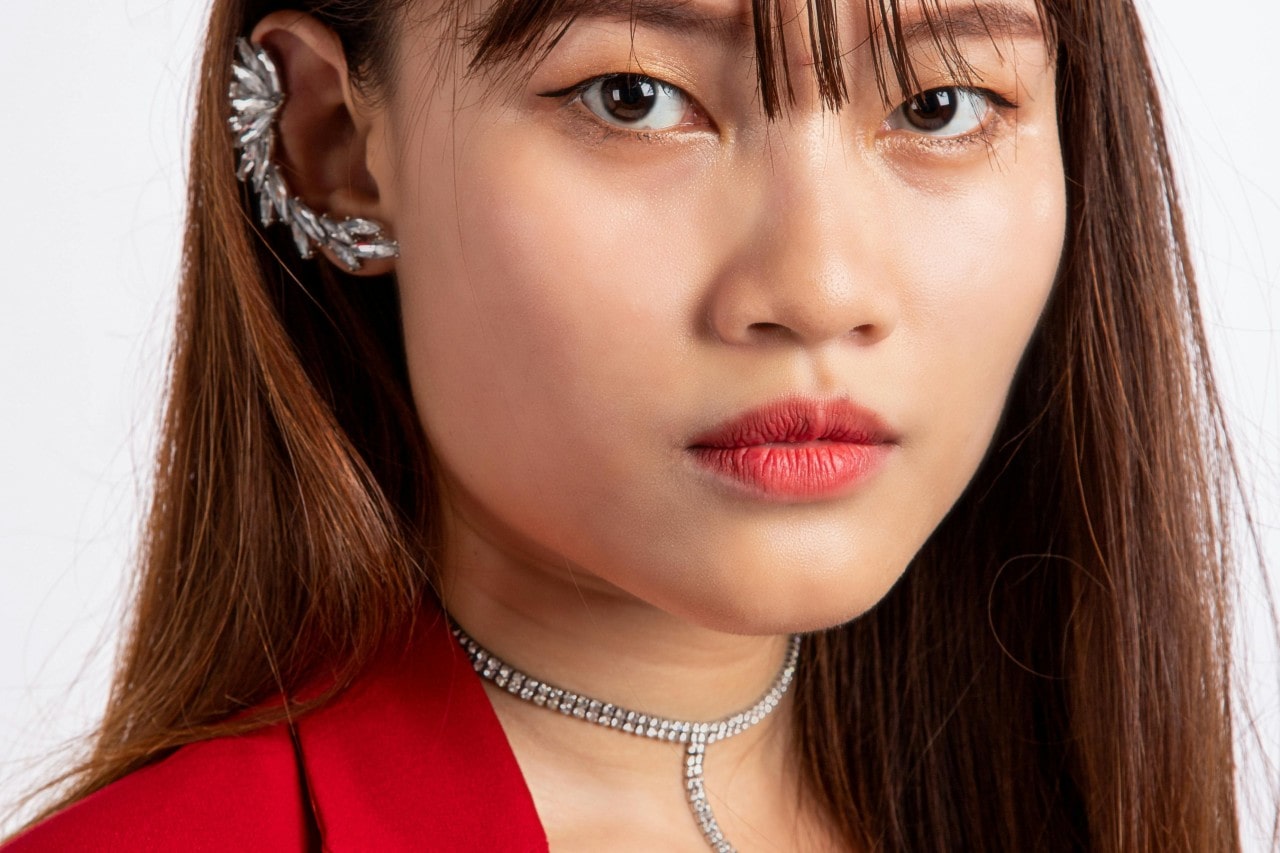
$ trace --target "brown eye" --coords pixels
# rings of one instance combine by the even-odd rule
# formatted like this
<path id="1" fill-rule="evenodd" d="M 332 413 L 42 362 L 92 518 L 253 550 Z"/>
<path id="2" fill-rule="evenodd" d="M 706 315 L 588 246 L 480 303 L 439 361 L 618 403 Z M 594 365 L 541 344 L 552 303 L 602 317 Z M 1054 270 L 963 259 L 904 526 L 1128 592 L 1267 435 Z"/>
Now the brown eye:
<path id="1" fill-rule="evenodd" d="M 913 96 L 890 115 L 887 123 L 891 128 L 933 136 L 961 136 L 971 133 L 979 128 L 991 106 L 990 100 L 986 94 L 977 90 L 960 87 L 946 87 L 927 90 Z"/>
<path id="2" fill-rule="evenodd" d="M 680 124 L 688 111 L 690 100 L 680 89 L 657 79 L 637 74 L 621 73 L 597 78 L 582 90 L 581 98 L 584 105 L 602 120 L 621 127 L 643 130 L 665 130 Z"/>

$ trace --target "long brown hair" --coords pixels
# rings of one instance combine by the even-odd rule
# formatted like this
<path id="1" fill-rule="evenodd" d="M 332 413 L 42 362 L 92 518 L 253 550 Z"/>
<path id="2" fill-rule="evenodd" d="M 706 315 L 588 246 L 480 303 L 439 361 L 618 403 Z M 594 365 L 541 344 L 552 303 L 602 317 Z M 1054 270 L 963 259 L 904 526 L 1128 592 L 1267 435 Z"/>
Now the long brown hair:
<path id="1" fill-rule="evenodd" d="M 1057 62 L 1058 102 L 1069 203 L 1067 246 L 1054 293 L 1024 359 L 992 447 L 968 489 L 885 600 L 864 617 L 814 637 L 797 681 L 797 742 L 810 785 L 849 844 L 881 850 L 1238 850 L 1230 712 L 1227 499 L 1234 472 L 1206 348 L 1158 96 L 1139 23 L 1130 0 L 1041 0 L 1040 9 Z M 267 12 L 285 6 L 314 14 L 338 33 L 360 84 L 377 93 L 394 84 L 394 58 L 386 52 L 405 0 L 217 0 L 207 34 L 195 120 L 184 271 L 166 412 L 131 626 L 103 723 L 53 811 L 190 742 L 264 724 L 306 707 L 244 715 L 322 676 L 341 688 L 430 595 L 437 526 L 431 459 L 409 397 L 394 280 L 350 281 L 327 265 L 297 262 L 282 236 L 256 228 L 248 193 L 235 180 L 225 94 L 233 42 Z M 560 0 L 499 0 L 484 18 L 458 31 L 475 67 L 532 56 L 557 36 Z M 777 0 L 753 5 L 762 102 L 770 117 L 785 110 L 788 90 Z M 831 107 L 846 99 L 833 0 L 809 0 L 819 90 Z M 896 2 L 874 0 L 866 12 L 888 48 L 876 74 L 910 80 L 910 63 L 894 45 Z"/>

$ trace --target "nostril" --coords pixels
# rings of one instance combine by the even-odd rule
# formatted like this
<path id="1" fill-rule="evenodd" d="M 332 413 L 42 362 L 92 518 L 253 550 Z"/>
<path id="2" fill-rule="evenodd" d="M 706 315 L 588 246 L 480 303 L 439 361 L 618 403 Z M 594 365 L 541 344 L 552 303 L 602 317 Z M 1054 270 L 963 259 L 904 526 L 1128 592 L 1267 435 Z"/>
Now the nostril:
<path id="1" fill-rule="evenodd" d="M 752 338 L 759 341 L 789 341 L 797 337 L 796 333 L 786 325 L 769 322 L 758 322 L 748 325 L 748 331 Z"/>
<path id="2" fill-rule="evenodd" d="M 868 323 L 859 325 L 849 330 L 847 336 L 855 341 L 865 343 L 873 343 L 880 340 L 885 337 L 888 331 L 887 327 L 876 323 Z"/>

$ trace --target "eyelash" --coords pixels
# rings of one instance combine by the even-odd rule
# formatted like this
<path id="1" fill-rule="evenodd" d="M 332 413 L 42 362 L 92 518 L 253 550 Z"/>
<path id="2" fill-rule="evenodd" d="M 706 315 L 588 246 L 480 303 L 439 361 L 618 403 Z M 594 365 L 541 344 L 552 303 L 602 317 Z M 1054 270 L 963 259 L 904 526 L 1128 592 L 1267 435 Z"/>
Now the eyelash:
<path id="1" fill-rule="evenodd" d="M 949 136 L 932 136 L 928 134 L 905 131 L 899 144 L 943 153 L 978 145 L 990 145 L 993 131 L 989 117 L 985 116 L 975 131 Z M 565 88 L 538 94 L 542 97 L 561 100 L 564 107 L 582 103 L 583 95 L 596 83 L 628 74 L 677 90 L 702 117 L 707 117 L 705 112 L 694 98 L 682 89 L 660 78 L 629 72 L 611 72 L 593 76 Z M 633 130 L 610 124 L 599 117 L 583 104 L 578 116 L 598 135 L 598 142 L 616 138 L 653 144 L 670 143 L 676 134 L 673 129 L 655 131 Z M 995 112 L 998 118 L 1017 109 L 1018 105 L 1007 97 L 993 90 L 979 87 L 954 85 L 931 88 L 911 95 L 896 106 L 881 124 L 886 126 L 893 117 L 907 108 L 917 99 L 929 94 L 943 90 L 954 90 L 980 96 L 988 105 L 988 113 Z"/>

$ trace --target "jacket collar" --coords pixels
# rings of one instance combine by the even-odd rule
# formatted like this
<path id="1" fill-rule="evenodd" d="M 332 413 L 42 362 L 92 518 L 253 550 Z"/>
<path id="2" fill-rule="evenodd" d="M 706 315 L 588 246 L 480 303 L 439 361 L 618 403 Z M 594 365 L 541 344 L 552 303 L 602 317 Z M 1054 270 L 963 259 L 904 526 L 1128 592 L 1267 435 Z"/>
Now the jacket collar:
<path id="1" fill-rule="evenodd" d="M 382 652 L 364 676 L 332 702 L 296 722 L 299 750 L 324 848 L 342 853 L 353 850 L 547 851 L 547 840 L 530 794 L 505 735 L 476 673 L 451 635 L 447 621 L 436 607 L 425 608 L 408 640 Z"/>

